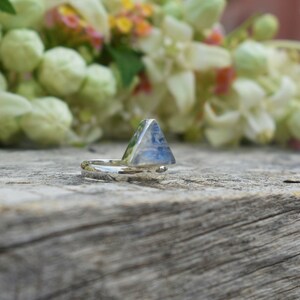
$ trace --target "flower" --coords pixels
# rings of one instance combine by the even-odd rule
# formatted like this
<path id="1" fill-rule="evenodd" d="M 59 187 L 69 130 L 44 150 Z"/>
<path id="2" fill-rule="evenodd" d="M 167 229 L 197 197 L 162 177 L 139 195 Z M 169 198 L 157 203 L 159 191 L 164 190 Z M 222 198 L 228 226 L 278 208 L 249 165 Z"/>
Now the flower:
<path id="1" fill-rule="evenodd" d="M 218 106 L 219 102 L 215 99 L 213 99 L 212 102 L 206 102 L 204 108 L 205 131 L 204 132 L 206 137 L 212 146 L 216 147 L 234 145 L 238 143 L 243 134 L 241 126 L 239 126 L 241 122 L 241 115 L 239 111 L 229 110 L 225 110 L 221 113 L 217 114 L 215 109 L 213 108 L 213 104 Z"/>
<path id="2" fill-rule="evenodd" d="M 81 98 L 85 100 L 85 105 L 92 104 L 96 104 L 96 106 L 104 107 L 108 105 L 112 101 L 112 97 L 116 94 L 117 90 L 117 86 L 115 78 L 112 72 L 109 68 L 97 64 L 93 64 L 88 67 L 85 79 L 81 88 L 77 95 Z"/>
<path id="3" fill-rule="evenodd" d="M 204 41 L 204 43 L 208 44 L 209 45 L 214 45 L 218 46 L 222 44 L 223 44 L 224 39 L 224 35 L 221 29 L 217 27 L 213 28 L 209 35 L 208 35 Z"/>
<path id="4" fill-rule="evenodd" d="M 39 67 L 38 77 L 40 82 L 46 90 L 55 95 L 66 96 L 76 93 L 80 88 L 82 84 L 86 74 L 86 66 L 85 62 L 81 56 L 74 50 L 61 47 L 57 47 L 47 51 L 44 55 L 43 59 Z"/>
<path id="5" fill-rule="evenodd" d="M 153 9 L 152 5 L 144 3 L 135 3 L 131 0 L 122 0 L 120 6 L 121 4 L 121 9 L 114 14 L 115 15 L 110 15 L 110 26 L 112 30 L 114 35 L 131 35 L 134 37 L 140 37 L 147 36 L 151 31 L 152 27 L 150 23 L 150 19 L 153 13 Z"/>
<path id="6" fill-rule="evenodd" d="M 29 79 L 31 80 L 24 81 L 19 84 L 16 89 L 16 93 L 30 100 L 37 99 L 35 98 L 41 97 L 45 95 L 45 91 L 44 90 L 38 82 L 34 79 Z"/>
<path id="7" fill-rule="evenodd" d="M 137 5 L 137 9 L 139 9 L 141 13 L 142 16 L 146 18 L 149 18 L 153 15 L 154 11 L 154 10 L 152 5 L 148 3 L 149 4 L 145 3 L 138 3 Z"/>
<path id="8" fill-rule="evenodd" d="M 16 118 L 12 118 L 5 115 L 0 117 L 0 145 L 9 145 L 14 144 L 14 142 L 18 133 L 20 132 L 20 127 L 18 122 Z"/>
<path id="9" fill-rule="evenodd" d="M 148 77 L 155 87 L 165 89 L 173 96 L 180 113 L 185 114 L 191 111 L 196 100 L 196 94 L 195 90 L 196 84 L 194 71 L 205 71 L 217 68 L 228 67 L 231 63 L 231 58 L 229 52 L 222 48 L 193 41 L 193 30 L 189 25 L 170 16 L 166 16 L 162 24 L 162 29 L 155 28 L 151 31 L 150 35 L 144 38 L 140 38 L 137 43 L 137 48 L 147 54 L 143 59 Z"/>
<path id="10" fill-rule="evenodd" d="M 170 92 L 176 101 L 179 111 L 184 112 L 188 111 L 194 104 L 196 95 L 195 92 L 195 84 L 196 86 L 195 78 L 192 72 L 186 71 L 182 72 L 177 72 L 172 75 L 167 82 L 167 85 Z"/>
<path id="11" fill-rule="evenodd" d="M 122 0 L 102 0 L 103 3 L 105 7 L 110 15 L 115 14 L 119 12 L 121 7 L 122 7 Z"/>
<path id="12" fill-rule="evenodd" d="M 226 94 L 228 93 L 230 89 L 232 84 L 236 78 L 236 73 L 233 67 L 225 67 L 225 68 L 221 68 L 216 71 L 216 84 L 215 91 L 214 91 L 216 95 L 221 95 Z"/>
<path id="13" fill-rule="evenodd" d="M 254 143 L 265 144 L 269 142 L 274 138 L 276 126 L 271 114 L 266 109 L 265 104 L 266 94 L 259 84 L 251 80 L 243 78 L 238 78 L 234 83 L 232 88 L 233 92 L 231 99 L 232 101 L 226 105 L 223 104 L 221 99 L 214 98 L 207 102 L 204 107 L 206 128 L 205 130 L 205 134 L 207 138 L 212 145 L 217 147 L 227 145 L 233 145 L 238 143 L 243 136 Z"/>
<path id="14" fill-rule="evenodd" d="M 88 47 L 93 49 L 96 54 L 100 51 L 103 45 L 103 41 L 104 39 L 103 35 L 99 32 L 84 19 L 72 6 L 64 4 L 59 6 L 55 7 L 47 12 L 46 17 L 47 36 L 51 38 L 52 44 L 55 40 L 57 45 L 64 45 L 73 48 Z"/>
<path id="15" fill-rule="evenodd" d="M 152 86 L 150 82 L 148 77 L 147 77 L 145 73 L 140 73 L 139 75 L 139 79 L 137 85 L 134 90 L 133 93 L 135 95 L 139 94 L 140 93 L 148 94 L 149 95 L 152 91 Z"/>
<path id="16" fill-rule="evenodd" d="M 2 75 L 4 74 L 0 72 L 0 92 L 8 90 L 7 89 L 7 81 L 4 75 Z"/>
<path id="17" fill-rule="evenodd" d="M 300 140 L 300 88 L 299 43 L 294 41 L 270 40 L 278 30 L 277 18 L 269 14 L 251 18 L 226 36 L 219 20 L 227 0 L 11 0 L 19 13 L 15 16 L 0 12 L 0 23 L 4 25 L 0 32 L 0 144 L 10 144 L 26 136 L 34 142 L 44 145 L 54 145 L 66 142 L 76 144 L 94 142 L 103 135 L 107 137 L 122 137 L 130 132 L 130 127 L 143 118 L 151 117 L 160 120 L 163 128 L 185 139 L 199 139 L 205 137 L 213 146 L 236 145 L 245 140 L 259 144 L 265 144 L 274 141 L 295 146 Z M 5 92 L 6 88 L 16 94 Z"/>
<path id="18" fill-rule="evenodd" d="M 234 58 L 234 65 L 239 75 L 248 76 L 252 77 L 263 74 L 267 71 L 268 64 L 268 56 L 266 47 L 261 44 L 251 40 L 247 40 L 240 45 L 238 47 L 235 51 L 233 56 Z"/>
<path id="19" fill-rule="evenodd" d="M 102 48 L 103 44 L 103 38 L 102 34 L 97 31 L 91 26 L 87 25 L 85 28 L 85 32 L 87 35 L 87 37 L 91 44 L 94 48 L 95 49 L 99 51 Z"/>
<path id="20" fill-rule="evenodd" d="M 181 1 L 168 1 L 162 6 L 163 12 L 167 15 L 169 15 L 178 19 L 182 19 L 183 17 L 183 5 Z"/>
<path id="21" fill-rule="evenodd" d="M 4 65 L 7 69 L 11 71 L 22 72 L 30 72 L 34 70 L 38 65 L 41 61 L 44 50 L 44 46 L 40 38 L 36 32 L 32 30 L 26 29 L 15 29 L 9 31 L 4 37 L 0 46 L 0 53 L 1 59 Z"/>
<path id="22" fill-rule="evenodd" d="M 244 134 L 246 138 L 255 143 L 261 144 L 265 144 L 269 143 L 273 139 L 275 132 L 276 126 L 274 120 L 270 114 L 266 111 L 262 109 L 259 108 L 252 113 L 245 116 L 246 122 L 246 124 L 244 130 Z"/>
<path id="23" fill-rule="evenodd" d="M 0 24 L 6 29 L 25 28 L 34 27 L 41 21 L 45 11 L 44 1 L 40 0 L 11 0 L 11 2 L 14 7 L 16 11 L 15 15 L 8 14 L 0 11 Z"/>
<path id="24" fill-rule="evenodd" d="M 80 16 L 91 26 L 98 32 L 102 34 L 107 41 L 110 39 L 110 35 L 109 18 L 107 12 L 103 6 L 102 1 L 96 0 L 87 0 L 83 1 L 79 0 L 44 0 L 46 4 L 47 9 L 53 9 L 53 8 L 63 4 L 68 4 L 74 9 L 78 12 L 80 12 Z"/>
<path id="25" fill-rule="evenodd" d="M 101 1 L 93 0 L 88 0 L 84 2 L 76 0 L 69 0 L 69 3 L 78 11 L 79 11 L 81 16 L 97 31 L 102 33 L 107 40 L 109 40 L 110 36 L 109 26 L 108 19 L 108 15 Z"/>
<path id="26" fill-rule="evenodd" d="M 279 82 L 279 83 L 275 86 L 279 88 L 273 92 L 273 94 L 268 97 L 266 105 L 268 110 L 272 115 L 275 120 L 279 120 L 283 118 L 287 115 L 289 109 L 289 105 L 296 96 L 296 85 L 294 81 L 290 78 L 287 76 L 283 76 Z"/>
<path id="27" fill-rule="evenodd" d="M 293 138 L 300 140 L 300 103 L 295 101 L 294 101 L 290 103 L 290 114 L 287 120 L 287 126 Z"/>
<path id="28" fill-rule="evenodd" d="M 29 101 L 23 97 L 11 93 L 0 91 L 0 108 L 1 106 L 0 113 L 0 143 L 5 145 L 13 143 L 15 137 L 20 131 L 20 127 L 17 118 L 31 111 L 31 105 Z"/>
<path id="29" fill-rule="evenodd" d="M 141 37 L 148 36 L 150 33 L 152 29 L 151 24 L 150 26 L 149 22 L 142 20 L 136 20 L 136 23 L 134 32 L 136 36 Z"/>
<path id="30" fill-rule="evenodd" d="M 115 25 L 118 30 L 122 33 L 126 34 L 130 32 L 133 26 L 133 23 L 129 18 L 125 17 L 120 17 L 115 20 Z"/>
<path id="31" fill-rule="evenodd" d="M 31 109 L 31 105 L 29 101 L 25 98 L 21 96 L 12 93 L 1 91 L 0 94 L 0 108 L 1 106 L 0 114 L 1 116 L 18 117 L 29 112 Z"/>
<path id="32" fill-rule="evenodd" d="M 277 34 L 279 27 L 279 22 L 276 16 L 275 16 L 271 14 L 264 14 L 264 15 L 258 18 L 255 22 L 253 26 L 253 35 L 254 39 L 259 40 L 266 40 L 271 39 Z"/>
<path id="33" fill-rule="evenodd" d="M 134 4 L 132 0 L 121 0 L 122 6 L 123 6 L 125 10 L 130 11 L 134 9 Z"/>
<path id="34" fill-rule="evenodd" d="M 265 91 L 255 82 L 251 80 L 245 79 L 237 79 L 233 85 L 233 89 L 234 89 L 238 97 L 239 101 L 239 110 L 241 114 L 245 120 L 244 130 L 244 134 L 250 141 L 261 144 L 265 144 L 271 141 L 274 136 L 275 130 L 275 122 L 270 113 L 266 110 L 264 100 L 265 102 L 266 95 Z"/>
<path id="35" fill-rule="evenodd" d="M 226 4 L 225 0 L 187 0 L 183 2 L 184 8 L 184 19 L 190 24 L 197 30 L 199 31 L 210 28 L 218 21 L 224 9 Z"/>
<path id="36" fill-rule="evenodd" d="M 57 98 L 51 97 L 46 97 L 37 99 L 31 102 L 32 104 L 32 111 L 21 118 L 21 127 L 27 136 L 33 141 L 38 143 L 42 145 L 54 145 L 61 144 L 65 139 L 70 129 L 72 121 L 72 115 L 66 103 Z"/>

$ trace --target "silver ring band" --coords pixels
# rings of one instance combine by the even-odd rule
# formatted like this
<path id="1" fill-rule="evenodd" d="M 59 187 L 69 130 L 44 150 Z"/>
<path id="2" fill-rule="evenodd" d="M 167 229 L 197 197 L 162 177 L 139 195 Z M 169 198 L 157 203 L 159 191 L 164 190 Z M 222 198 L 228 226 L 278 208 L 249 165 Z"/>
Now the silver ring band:
<path id="1" fill-rule="evenodd" d="M 148 179 L 153 181 L 158 179 L 153 175 L 162 173 L 168 170 L 166 166 L 129 166 L 125 164 L 122 160 L 118 159 L 96 159 L 94 160 L 83 161 L 81 164 L 82 171 L 82 175 L 89 178 L 94 179 L 109 181 L 144 181 Z"/>

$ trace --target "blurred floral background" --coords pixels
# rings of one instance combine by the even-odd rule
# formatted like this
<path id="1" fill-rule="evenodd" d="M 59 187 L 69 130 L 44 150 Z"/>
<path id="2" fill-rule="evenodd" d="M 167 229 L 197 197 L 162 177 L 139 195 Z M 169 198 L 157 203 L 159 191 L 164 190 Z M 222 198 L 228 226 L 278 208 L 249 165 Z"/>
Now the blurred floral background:
<path id="1" fill-rule="evenodd" d="M 276 38 L 285 39 L 300 40 L 300 33 L 299 29 L 300 25 L 300 2 L 297 0 L 289 0 L 285 1 L 279 0 L 253 0 L 249 1 L 237 0 L 229 0 L 226 8 L 222 17 L 221 21 L 224 25 L 227 31 L 231 31 L 238 26 L 245 20 L 251 16 L 257 13 L 270 13 L 274 15 L 279 19 L 280 25 Z"/>
<path id="2" fill-rule="evenodd" d="M 298 85 L 300 74 L 299 55 L 300 43 L 290 40 L 299 34 L 294 28 L 296 23 L 285 21 L 294 19 L 297 23 L 297 1 L 267 0 L 262 1 L 216 0 L 37 0 L 0 0 L 0 20 L 2 35 L 0 42 L 0 141 L 1 146 L 20 145 L 52 146 L 57 145 L 84 145 L 104 139 L 127 139 L 142 118 L 156 118 L 165 132 L 177 139 L 198 142 L 207 142 L 215 147 L 236 146 L 243 143 L 268 144 L 278 144 L 299 149 L 300 131 L 300 91 Z M 295 6 L 287 9 L 293 1 Z"/>

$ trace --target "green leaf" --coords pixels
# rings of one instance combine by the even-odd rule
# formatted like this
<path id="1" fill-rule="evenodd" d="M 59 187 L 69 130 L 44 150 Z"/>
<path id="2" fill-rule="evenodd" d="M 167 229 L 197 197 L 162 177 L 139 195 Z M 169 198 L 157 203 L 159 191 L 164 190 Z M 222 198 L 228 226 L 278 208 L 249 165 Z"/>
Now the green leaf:
<path id="1" fill-rule="evenodd" d="M 16 14 L 16 11 L 13 6 L 10 2 L 9 0 L 0 0 L 0 11 L 1 11 L 11 14 Z"/>
<path id="2" fill-rule="evenodd" d="M 133 81 L 134 78 L 144 67 L 142 60 L 139 54 L 131 49 L 123 47 L 115 48 L 107 47 L 107 49 L 113 59 L 116 63 L 120 72 L 122 81 L 124 87 L 129 87 Z"/>

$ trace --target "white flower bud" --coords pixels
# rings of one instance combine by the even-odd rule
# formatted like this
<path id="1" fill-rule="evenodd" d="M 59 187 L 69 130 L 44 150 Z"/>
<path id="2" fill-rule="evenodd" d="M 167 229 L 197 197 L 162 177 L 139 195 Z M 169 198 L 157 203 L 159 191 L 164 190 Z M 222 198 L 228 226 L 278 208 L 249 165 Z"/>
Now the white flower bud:
<path id="1" fill-rule="evenodd" d="M 14 15 L 2 12 L 0 12 L 0 24 L 2 24 L 5 29 L 24 28 L 33 27 L 37 25 L 41 21 L 45 11 L 44 2 L 43 0 L 11 0 L 11 2 L 14 7 L 17 13 Z"/>
<path id="2" fill-rule="evenodd" d="M 58 47 L 47 51 L 44 56 L 39 68 L 39 80 L 46 90 L 51 93 L 55 95 L 63 96 L 67 96 L 75 93 L 79 90 L 84 79 L 86 74 L 86 65 L 83 59 L 76 51 L 62 47 Z"/>
<path id="3" fill-rule="evenodd" d="M 87 75 L 80 91 L 79 92 L 79 97 L 83 99 L 88 103 L 92 103 L 102 105 L 108 105 L 112 97 L 116 94 L 117 90 L 117 83 L 112 71 L 108 68 L 100 65 L 92 64 L 94 65 L 89 66 L 87 70 Z"/>
<path id="4" fill-rule="evenodd" d="M 15 136 L 19 133 L 20 129 L 19 123 L 16 118 L 27 113 L 31 111 L 31 105 L 28 100 L 20 96 L 11 93 L 5 92 L 0 92 L 0 143 L 5 145 L 10 144 L 14 141 Z"/>
<path id="5" fill-rule="evenodd" d="M 287 121 L 287 126 L 292 136 L 297 139 L 300 139 L 300 104 L 294 101 L 290 106 L 290 109 L 291 113 Z"/>
<path id="6" fill-rule="evenodd" d="M 7 145 L 13 144 L 16 136 L 20 131 L 20 127 L 18 123 L 16 118 L 13 118 L 5 116 L 0 116 L 0 144 Z"/>
<path id="7" fill-rule="evenodd" d="M 37 99 L 31 102 L 32 104 L 32 112 L 22 117 L 21 122 L 21 126 L 24 131 L 29 138 L 33 141 L 43 145 L 54 145 L 61 144 L 65 140 L 66 136 L 70 129 L 72 121 L 72 115 L 66 103 L 56 98 L 52 97 L 46 97 Z"/>
<path id="8" fill-rule="evenodd" d="M 275 16 L 271 14 L 265 14 L 256 20 L 253 27 L 253 37 L 257 40 L 267 40 L 271 39 L 277 34 L 279 27 L 279 22 L 276 16 Z"/>
<path id="9" fill-rule="evenodd" d="M 30 100 L 32 100 L 40 97 L 45 96 L 45 92 L 39 83 L 33 79 L 31 79 L 31 80 L 23 82 L 22 82 L 17 86 L 16 93 Z"/>
<path id="10" fill-rule="evenodd" d="M 7 81 L 3 74 L 0 72 L 0 91 L 6 91 L 7 89 Z"/>
<path id="11" fill-rule="evenodd" d="M 1 59 L 4 65 L 8 70 L 18 72 L 30 72 L 34 70 L 38 65 L 42 57 L 44 50 L 44 46 L 40 38 L 36 32 L 31 30 L 25 29 L 16 29 L 10 31 L 5 35 L 3 39 L 0 47 L 0 51 Z"/>
<path id="12" fill-rule="evenodd" d="M 261 44 L 251 40 L 243 43 L 237 48 L 234 54 L 234 64 L 239 74 L 246 76 L 250 76 L 250 77 L 259 75 L 265 73 L 267 70 L 268 64 L 267 49 Z"/>
<path id="13" fill-rule="evenodd" d="M 202 30 L 210 28 L 216 23 L 218 22 L 226 4 L 225 0 L 187 0 L 183 2 L 185 10 L 184 12 L 185 14 L 185 20 L 189 23 L 193 25 L 197 30 Z"/>

